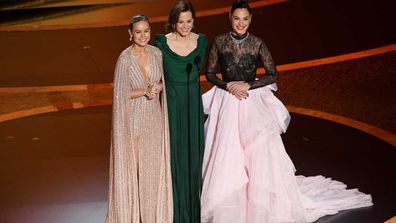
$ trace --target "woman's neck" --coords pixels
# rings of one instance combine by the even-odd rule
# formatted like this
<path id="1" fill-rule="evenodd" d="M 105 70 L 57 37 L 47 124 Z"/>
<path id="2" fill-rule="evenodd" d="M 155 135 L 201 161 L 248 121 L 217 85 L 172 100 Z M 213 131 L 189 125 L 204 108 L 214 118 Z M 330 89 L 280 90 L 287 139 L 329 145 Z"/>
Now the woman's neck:
<path id="1" fill-rule="evenodd" d="M 143 54 L 147 53 L 147 45 L 143 46 L 140 46 L 136 44 L 132 44 L 132 52 L 135 54 Z"/>
<path id="2" fill-rule="evenodd" d="M 181 35 L 177 32 L 175 32 L 173 33 L 175 40 L 187 41 L 191 39 L 193 35 L 192 34 L 191 32 L 184 36 Z"/>
<path id="3" fill-rule="evenodd" d="M 231 36 L 236 39 L 239 40 L 246 38 L 246 37 L 248 34 L 248 32 L 246 32 L 242 34 L 235 33 L 234 31 L 231 31 Z"/>

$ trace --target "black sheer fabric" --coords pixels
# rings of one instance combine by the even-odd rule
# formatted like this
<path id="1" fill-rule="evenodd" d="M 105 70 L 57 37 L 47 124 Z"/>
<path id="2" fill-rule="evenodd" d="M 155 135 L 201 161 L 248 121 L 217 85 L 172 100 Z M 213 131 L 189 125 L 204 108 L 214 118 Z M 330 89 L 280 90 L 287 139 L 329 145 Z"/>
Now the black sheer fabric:
<path id="1" fill-rule="evenodd" d="M 209 54 L 208 63 L 206 73 L 206 78 L 215 85 L 226 90 L 226 83 L 232 81 L 245 81 L 250 85 L 250 89 L 253 89 L 265 86 L 276 82 L 279 75 L 277 71 L 271 55 L 267 47 L 262 39 L 247 33 L 244 36 L 236 37 L 230 33 L 224 33 L 214 38 Z M 263 77 L 257 79 L 256 74 L 257 66 L 263 65 L 266 73 Z M 220 79 L 216 76 L 218 64 L 221 67 L 222 79 Z"/>

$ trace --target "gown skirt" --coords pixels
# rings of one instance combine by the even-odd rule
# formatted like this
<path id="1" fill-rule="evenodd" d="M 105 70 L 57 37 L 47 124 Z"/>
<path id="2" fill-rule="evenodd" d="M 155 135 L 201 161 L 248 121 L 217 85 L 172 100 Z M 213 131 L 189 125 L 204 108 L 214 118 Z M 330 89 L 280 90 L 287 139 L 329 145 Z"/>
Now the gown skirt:
<path id="1" fill-rule="evenodd" d="M 201 170 L 204 144 L 203 123 L 204 116 L 203 114 L 200 90 L 200 87 L 197 81 L 183 82 L 178 82 L 167 81 L 166 86 L 168 99 L 169 127 L 171 136 L 170 140 L 171 146 L 171 164 L 173 191 L 174 213 L 174 223 L 200 223 L 200 193 L 201 179 L 202 174 Z"/>
<path id="2" fill-rule="evenodd" d="M 341 210 L 363 207 L 372 205 L 371 196 L 360 192 L 356 189 L 347 189 L 345 184 L 319 175 L 311 177 L 295 176 L 295 168 L 284 147 L 280 134 L 286 131 L 290 118 L 288 111 L 278 98 L 271 92 L 276 90 L 276 84 L 249 91 L 248 99 L 239 100 L 228 92 L 215 86 L 203 96 L 204 111 L 208 116 L 205 126 L 205 149 L 203 163 L 203 186 L 201 200 L 201 223 L 275 223 L 298 222 L 313 222 L 322 216 L 334 214 Z"/>

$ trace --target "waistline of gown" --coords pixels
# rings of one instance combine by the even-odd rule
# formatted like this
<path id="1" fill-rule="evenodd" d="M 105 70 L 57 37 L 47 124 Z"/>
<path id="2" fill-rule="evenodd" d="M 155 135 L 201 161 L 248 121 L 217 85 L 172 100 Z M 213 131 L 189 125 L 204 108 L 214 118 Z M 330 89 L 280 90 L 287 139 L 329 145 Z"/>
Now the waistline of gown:
<path id="1" fill-rule="evenodd" d="M 167 84 L 175 86 L 184 86 L 192 84 L 198 84 L 198 81 L 197 80 L 181 81 L 177 81 L 165 80 L 165 84 L 167 85 Z"/>

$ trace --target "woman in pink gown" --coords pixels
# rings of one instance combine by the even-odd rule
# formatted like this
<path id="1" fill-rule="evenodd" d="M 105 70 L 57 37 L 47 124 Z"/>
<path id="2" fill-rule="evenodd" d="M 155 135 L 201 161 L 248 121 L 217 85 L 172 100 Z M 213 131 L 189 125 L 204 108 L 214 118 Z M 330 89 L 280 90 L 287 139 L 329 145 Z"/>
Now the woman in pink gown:
<path id="1" fill-rule="evenodd" d="M 204 110 L 208 117 L 205 126 L 205 151 L 203 163 L 203 189 L 201 199 L 201 214 L 202 222 L 209 223 L 260 223 L 313 222 L 322 216 L 334 214 L 341 210 L 368 206 L 372 205 L 371 196 L 362 193 L 355 189 L 347 189 L 343 183 L 320 176 L 309 177 L 295 176 L 295 169 L 293 164 L 285 150 L 280 134 L 286 131 L 290 117 L 286 108 L 274 95 L 278 73 L 269 51 L 262 39 L 251 34 L 247 31 L 252 18 L 251 11 L 246 1 L 238 1 L 233 4 L 230 14 L 230 20 L 233 31 L 219 35 L 215 38 L 210 50 L 206 78 L 216 86 L 203 95 Z M 263 64 L 267 75 L 256 79 L 256 72 L 258 59 Z M 222 79 L 216 77 L 216 69 L 219 64 L 221 69 Z"/>

